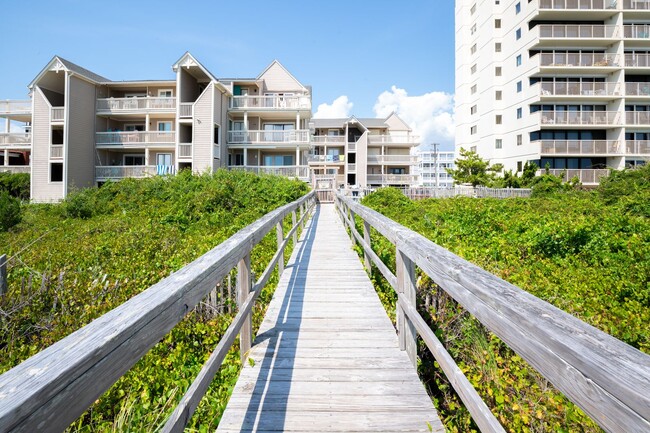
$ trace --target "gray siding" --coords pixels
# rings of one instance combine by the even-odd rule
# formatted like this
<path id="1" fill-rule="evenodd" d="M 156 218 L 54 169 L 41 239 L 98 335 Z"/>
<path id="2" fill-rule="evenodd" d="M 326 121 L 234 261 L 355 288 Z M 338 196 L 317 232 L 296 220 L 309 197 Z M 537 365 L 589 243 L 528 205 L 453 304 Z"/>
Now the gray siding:
<path id="1" fill-rule="evenodd" d="M 68 108 L 68 116 L 66 124 L 68 138 L 67 145 L 67 162 L 66 166 L 68 191 L 72 188 L 83 188 L 93 186 L 95 179 L 94 175 L 95 157 L 94 147 L 95 129 L 95 100 L 96 94 L 94 85 L 84 80 L 70 76 L 68 90 L 69 94 L 68 101 L 71 101 Z"/>
<path id="2" fill-rule="evenodd" d="M 31 158 L 32 169 L 31 182 L 31 199 L 35 202 L 54 202 L 63 199 L 63 182 L 53 183 L 49 183 L 49 156 L 50 130 L 50 106 L 45 97 L 36 85 L 33 94 L 33 104 L 34 108 L 32 122 L 32 138 L 33 140 Z"/>
<path id="3" fill-rule="evenodd" d="M 368 132 L 364 132 L 363 134 L 357 142 L 356 163 L 356 183 L 362 187 L 367 185 L 367 160 L 368 146 L 367 142 Z"/>
<path id="4" fill-rule="evenodd" d="M 194 110 L 193 131 L 194 135 L 193 144 L 193 171 L 199 173 L 212 170 L 213 118 L 212 108 L 214 96 L 212 92 L 215 92 L 214 83 L 210 83 L 197 100 L 194 106 Z"/>
<path id="5" fill-rule="evenodd" d="M 221 145 L 219 159 L 215 160 L 213 157 L 212 166 L 213 172 L 227 163 L 227 154 L 224 159 L 224 152 L 226 152 L 226 140 L 227 120 L 228 98 L 217 88 L 214 89 L 214 100 L 213 105 L 214 109 L 213 116 L 213 123 L 220 125 L 218 141 Z M 212 138 L 217 142 L 217 136 Z"/>

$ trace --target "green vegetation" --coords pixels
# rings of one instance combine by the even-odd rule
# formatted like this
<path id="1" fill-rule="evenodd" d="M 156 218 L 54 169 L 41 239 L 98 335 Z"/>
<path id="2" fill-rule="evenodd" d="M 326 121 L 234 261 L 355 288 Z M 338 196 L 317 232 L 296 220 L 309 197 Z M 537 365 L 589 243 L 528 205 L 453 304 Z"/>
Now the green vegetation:
<path id="1" fill-rule="evenodd" d="M 21 200 L 28 200 L 30 196 L 30 175 L 27 173 L 18 173 L 0 172 L 0 191 L 6 191 L 12 196 L 20 199 Z"/>
<path id="2" fill-rule="evenodd" d="M 22 218 L 20 200 L 11 196 L 7 191 L 0 191 L 0 232 L 5 232 L 20 222 Z"/>
<path id="3" fill-rule="evenodd" d="M 213 175 L 192 176 L 188 171 L 173 177 L 153 177 L 139 180 L 129 179 L 99 188 L 79 191 L 59 205 L 24 205 L 24 220 L 7 233 L 0 233 L 0 251 L 10 257 L 8 294 L 0 302 L 0 373 L 5 371 L 117 306 L 209 250 L 239 230 L 275 208 L 297 199 L 308 191 L 304 183 L 279 177 L 261 176 L 240 172 L 219 171 Z M 153 431 L 159 428 L 194 378 L 230 323 L 233 315 L 214 315 L 196 311 L 191 313 L 165 337 L 77 421 L 71 426 L 70 431 Z M 240 363 L 236 345 L 230 352 L 189 425 L 192 431 L 214 431 L 236 380 Z M 259 276 L 277 248 L 274 230 L 252 252 L 253 271 Z M 254 312 L 254 325 L 258 327 L 277 280 L 275 275 L 261 294 Z M 290 219 L 284 222 L 288 231 Z"/>
<path id="4" fill-rule="evenodd" d="M 395 190 L 383 189 L 365 198 L 363 203 L 423 235 L 449 250 L 563 310 L 645 352 L 650 353 L 650 224 L 648 217 L 650 166 L 638 170 L 616 173 L 593 192 L 577 191 L 527 199 L 479 199 L 463 198 L 411 201 Z M 484 400 L 507 430 L 513 432 L 594 432 L 601 431 L 583 412 L 557 391 L 531 367 L 464 310 L 427 277 L 421 275 L 418 282 L 420 310 Z M 429 387 L 449 432 L 479 431 L 426 348 L 421 347 L 420 373 Z M 384 261 L 394 267 L 394 248 L 387 240 L 373 232 L 373 247 Z M 381 298 L 389 313 L 394 310 L 395 295 L 375 270 L 373 278 Z"/>

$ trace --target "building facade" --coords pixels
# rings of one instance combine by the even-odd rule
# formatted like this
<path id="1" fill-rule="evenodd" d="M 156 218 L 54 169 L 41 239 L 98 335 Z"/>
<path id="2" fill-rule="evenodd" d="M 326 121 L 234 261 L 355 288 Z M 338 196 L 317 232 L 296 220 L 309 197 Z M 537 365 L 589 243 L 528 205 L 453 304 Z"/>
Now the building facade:
<path id="1" fill-rule="evenodd" d="M 585 185 L 595 184 L 613 168 L 618 169 L 644 163 L 650 154 L 650 1 L 632 0 L 456 0 L 456 146 L 475 151 L 493 163 L 502 163 L 506 169 L 520 171 L 528 160 L 542 168 L 549 167 L 553 173 L 564 173 L 567 179 L 577 176 Z"/>
<path id="2" fill-rule="evenodd" d="M 455 168 L 455 152 L 451 151 L 440 151 L 436 152 L 429 150 L 417 151 L 417 169 L 418 185 L 425 187 L 452 188 L 455 185 L 452 177 L 446 170 Z"/>
<path id="3" fill-rule="evenodd" d="M 31 172 L 31 200 L 38 202 L 53 202 L 65 198 L 69 191 L 130 177 L 173 174 L 182 169 L 190 169 L 195 172 L 210 172 L 220 167 L 289 176 L 308 181 L 321 174 L 335 174 L 339 186 L 353 185 L 362 186 L 406 185 L 414 183 L 412 147 L 418 144 L 409 127 L 395 114 L 385 119 L 348 119 L 312 120 L 311 88 L 302 84 L 276 60 L 255 78 L 217 78 L 188 52 L 171 66 L 176 78 L 171 80 L 112 81 L 62 58 L 55 56 L 29 85 L 31 99 L 24 101 L 0 101 L 0 118 L 4 118 L 5 132 L 0 134 L 0 171 Z"/>

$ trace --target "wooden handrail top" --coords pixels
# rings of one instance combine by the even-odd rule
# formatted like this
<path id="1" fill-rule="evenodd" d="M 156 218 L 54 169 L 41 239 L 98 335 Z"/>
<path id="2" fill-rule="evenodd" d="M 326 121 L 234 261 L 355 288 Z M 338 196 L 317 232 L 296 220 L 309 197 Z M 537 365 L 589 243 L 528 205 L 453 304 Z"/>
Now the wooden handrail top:
<path id="1" fill-rule="evenodd" d="M 605 430 L 613 432 L 650 432 L 650 356 L 621 341 L 457 256 L 421 235 L 397 223 L 375 211 L 337 193 L 337 205 L 347 208 L 389 240 L 444 290 L 582 409 Z"/>
<path id="2" fill-rule="evenodd" d="M 222 279 L 285 217 L 313 200 L 315 193 L 312 191 L 299 199 L 270 212 L 178 271 L 150 287 L 121 305 L 42 351 L 0 376 L 0 431 L 62 431 L 127 371 L 205 297 L 218 281 Z"/>

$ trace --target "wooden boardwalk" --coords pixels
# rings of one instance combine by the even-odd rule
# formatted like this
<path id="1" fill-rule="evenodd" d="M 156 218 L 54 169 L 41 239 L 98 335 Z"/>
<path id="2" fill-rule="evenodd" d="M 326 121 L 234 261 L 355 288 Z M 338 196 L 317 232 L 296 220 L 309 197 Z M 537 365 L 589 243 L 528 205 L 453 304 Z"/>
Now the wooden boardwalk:
<path id="1" fill-rule="evenodd" d="M 445 432 L 436 411 L 406 353 L 399 350 L 397 336 L 355 251 L 332 204 L 318 206 L 285 270 L 248 357 L 253 361 L 246 362 L 219 426 L 218 432 L 376 432 Z"/>

